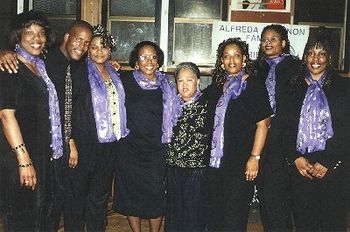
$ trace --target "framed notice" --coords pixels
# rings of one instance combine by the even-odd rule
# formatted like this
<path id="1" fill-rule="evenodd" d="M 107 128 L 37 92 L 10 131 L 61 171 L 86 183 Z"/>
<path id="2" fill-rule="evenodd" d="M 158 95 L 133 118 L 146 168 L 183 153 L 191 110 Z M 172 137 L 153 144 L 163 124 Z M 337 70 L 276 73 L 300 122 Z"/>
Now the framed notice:
<path id="1" fill-rule="evenodd" d="M 235 11 L 264 11 L 283 12 L 290 12 L 291 6 L 291 0 L 235 0 L 233 1 L 232 2 L 232 10 Z"/>

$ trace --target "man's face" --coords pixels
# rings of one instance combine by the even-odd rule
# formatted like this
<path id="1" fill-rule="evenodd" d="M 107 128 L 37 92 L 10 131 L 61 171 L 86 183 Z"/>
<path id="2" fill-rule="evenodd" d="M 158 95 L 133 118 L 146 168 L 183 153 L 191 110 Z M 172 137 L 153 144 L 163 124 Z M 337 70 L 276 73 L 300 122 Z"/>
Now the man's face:
<path id="1" fill-rule="evenodd" d="M 84 27 L 77 26 L 72 28 L 70 32 L 65 34 L 64 39 L 66 44 L 65 49 L 65 53 L 68 59 L 77 61 L 81 59 L 81 58 L 87 51 L 92 38 L 92 33 L 89 29 Z"/>

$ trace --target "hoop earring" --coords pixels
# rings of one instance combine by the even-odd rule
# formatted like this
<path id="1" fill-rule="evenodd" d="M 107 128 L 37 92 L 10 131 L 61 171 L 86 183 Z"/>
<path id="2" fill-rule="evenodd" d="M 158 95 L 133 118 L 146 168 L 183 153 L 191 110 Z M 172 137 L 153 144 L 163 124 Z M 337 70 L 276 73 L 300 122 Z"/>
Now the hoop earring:
<path id="1" fill-rule="evenodd" d="M 135 69 L 138 70 L 139 68 L 139 66 L 137 65 L 135 65 Z"/>
<path id="2" fill-rule="evenodd" d="M 221 67 L 224 71 L 224 64 L 221 64 Z"/>
<path id="3" fill-rule="evenodd" d="M 15 51 L 20 48 L 20 46 L 17 42 L 15 45 Z"/>

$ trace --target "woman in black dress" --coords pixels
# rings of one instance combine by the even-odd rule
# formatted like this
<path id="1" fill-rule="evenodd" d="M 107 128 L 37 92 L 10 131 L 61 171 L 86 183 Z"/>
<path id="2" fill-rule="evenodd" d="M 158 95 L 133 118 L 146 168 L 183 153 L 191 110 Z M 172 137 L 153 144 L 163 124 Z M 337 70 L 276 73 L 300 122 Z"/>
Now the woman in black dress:
<path id="1" fill-rule="evenodd" d="M 210 162 L 209 176 L 210 210 L 210 231 L 246 231 L 250 205 L 254 191 L 254 181 L 259 171 L 259 160 L 265 141 L 272 112 L 270 107 L 266 90 L 262 82 L 252 76 L 247 76 L 252 74 L 252 64 L 249 59 L 248 46 L 246 43 L 238 38 L 231 38 L 220 43 L 217 53 L 217 59 L 213 76 L 213 83 L 210 87 L 212 92 L 212 99 L 219 97 L 218 103 L 216 104 L 214 126 Z"/>
<path id="2" fill-rule="evenodd" d="M 175 86 L 170 83 L 166 75 L 157 70 L 163 65 L 164 57 L 163 51 L 155 43 L 148 41 L 143 41 L 136 45 L 130 55 L 129 63 L 135 70 L 131 73 L 122 73 L 121 76 L 125 91 L 125 103 L 127 114 L 127 126 L 130 130 L 129 134 L 126 138 L 121 140 L 119 152 L 116 164 L 116 191 L 113 209 L 123 215 L 127 215 L 130 226 L 133 231 L 141 231 L 141 218 L 149 220 L 150 231 L 159 231 L 164 213 L 165 199 L 164 179 L 165 175 L 165 147 L 163 143 L 169 143 L 172 135 L 173 119 L 172 121 L 173 104 L 176 94 Z"/>
<path id="3" fill-rule="evenodd" d="M 72 183 L 76 201 L 71 204 L 74 212 L 74 216 L 80 219 L 81 230 L 84 230 L 85 224 L 88 231 L 105 231 L 107 222 L 107 200 L 110 195 L 114 170 L 114 163 L 117 156 L 117 142 L 128 134 L 128 130 L 126 126 L 125 93 L 119 75 L 108 61 L 112 52 L 116 47 L 116 43 L 112 35 L 105 30 L 101 25 L 93 27 L 92 40 L 88 52 L 88 56 L 85 61 L 85 65 L 81 65 L 72 75 L 73 85 L 73 128 L 72 138 L 76 144 L 79 155 L 78 164 L 75 168 L 71 170 Z M 86 214 L 86 220 L 83 219 Z"/>
<path id="4" fill-rule="evenodd" d="M 286 94 L 288 85 L 290 80 L 296 73 L 300 64 L 300 60 L 290 54 L 290 43 L 288 37 L 288 31 L 284 26 L 276 24 L 272 24 L 265 27 L 262 32 L 258 58 L 256 62 L 257 74 L 258 78 L 264 81 L 269 95 L 270 104 L 274 112 L 274 116 L 271 119 L 271 125 L 269 130 L 269 134 L 261 164 L 262 169 L 258 181 L 258 192 L 262 221 L 265 231 L 292 231 L 290 195 L 290 182 L 288 174 L 288 166 L 285 160 L 285 154 L 282 149 L 281 143 L 283 138 L 281 135 L 284 125 L 280 121 L 279 113 L 281 104 L 281 98 Z"/>
<path id="5" fill-rule="evenodd" d="M 19 68 L 17 73 L 9 74 L 5 72 L 0 72 L 0 117 L 4 137 L 0 135 L 2 139 L 7 138 L 0 143 L 5 145 L 2 149 L 0 168 L 2 178 L 1 187 L 1 199 L 4 215 L 6 231 L 46 231 L 45 223 L 49 224 L 47 216 L 52 205 L 51 193 L 52 178 L 50 174 L 52 169 L 50 159 L 57 159 L 63 155 L 63 146 L 57 94 L 55 87 L 47 75 L 44 61 L 40 57 L 45 46 L 52 41 L 49 24 L 46 18 L 37 12 L 29 11 L 16 16 L 11 25 L 10 42 L 15 45 L 19 61 Z"/>
<path id="6" fill-rule="evenodd" d="M 304 51 L 302 67 L 297 75 L 292 79 L 287 98 L 283 100 L 281 111 L 284 126 L 283 141 L 283 149 L 289 161 L 293 198 L 293 213 L 297 231 L 346 231 L 348 210 L 348 196 L 350 136 L 350 81 L 336 74 L 331 67 L 332 47 L 330 37 L 325 33 L 321 32 L 309 38 Z"/>

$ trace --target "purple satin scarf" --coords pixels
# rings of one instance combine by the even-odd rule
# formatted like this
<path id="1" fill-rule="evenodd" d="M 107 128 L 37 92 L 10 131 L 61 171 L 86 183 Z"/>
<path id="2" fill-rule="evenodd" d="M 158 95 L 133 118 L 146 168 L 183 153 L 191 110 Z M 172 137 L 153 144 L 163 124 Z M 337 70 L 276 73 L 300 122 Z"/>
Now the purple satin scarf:
<path id="1" fill-rule="evenodd" d="M 201 91 L 197 89 L 196 93 L 195 94 L 191 99 L 186 102 L 183 99 L 179 93 L 176 97 L 176 104 L 174 107 L 174 112 L 175 118 L 174 116 L 174 121 L 173 125 L 176 125 L 178 118 L 182 116 L 183 110 L 183 108 L 195 102 L 202 96 L 202 92 Z"/>
<path id="2" fill-rule="evenodd" d="M 174 113 L 176 105 L 176 89 L 174 85 L 169 81 L 167 75 L 156 70 L 156 74 L 157 78 L 156 81 L 152 81 L 145 77 L 143 75 L 139 70 L 134 70 L 133 75 L 136 81 L 141 88 L 145 90 L 154 90 L 160 87 L 162 91 L 163 95 L 163 111 L 162 134 L 162 143 L 169 143 L 171 140 L 173 128 L 175 121 L 175 115 Z"/>
<path id="3" fill-rule="evenodd" d="M 302 154 L 315 152 L 324 150 L 326 145 L 326 140 L 333 137 L 333 132 L 331 115 L 327 99 L 322 87 L 324 83 L 326 74 L 325 72 L 318 81 L 312 79 L 310 72 L 306 69 L 306 78 L 310 83 L 305 96 L 301 110 L 299 121 L 298 131 L 297 136 L 297 150 Z"/>
<path id="4" fill-rule="evenodd" d="M 113 128 L 112 120 L 112 116 L 109 107 L 107 88 L 106 87 L 102 77 L 94 62 L 88 57 L 86 61 L 88 69 L 88 77 L 91 89 L 93 108 L 98 140 L 101 143 L 108 143 L 113 142 L 120 139 L 115 134 Z M 125 94 L 123 86 L 119 75 L 109 63 L 105 62 L 105 66 L 108 73 L 111 79 L 117 90 L 119 105 L 120 124 L 121 138 L 128 136 L 129 130 L 126 126 Z"/>
<path id="5" fill-rule="evenodd" d="M 47 87 L 49 94 L 49 109 L 51 129 L 51 147 L 53 151 L 52 158 L 55 159 L 59 159 L 63 154 L 63 144 L 61 126 L 59 103 L 57 93 L 55 87 L 53 83 L 48 76 L 46 71 L 46 67 L 44 61 L 40 57 L 31 55 L 25 50 L 20 47 L 16 48 L 17 54 L 21 56 L 30 62 L 36 65 L 37 68 L 41 77 L 45 83 Z"/>
<path id="6" fill-rule="evenodd" d="M 245 90 L 247 84 L 246 80 L 242 80 L 243 75 L 246 74 L 242 70 L 238 75 L 234 77 L 230 76 L 226 76 L 227 81 L 224 86 L 223 94 L 220 98 L 216 106 L 215 116 L 214 123 L 214 128 L 212 141 L 211 156 L 209 165 L 215 168 L 219 168 L 221 163 L 221 158 L 223 157 L 224 137 L 224 124 L 225 116 L 228 104 L 231 99 L 233 100 L 239 97 L 241 93 Z"/>
<path id="7" fill-rule="evenodd" d="M 276 66 L 288 55 L 282 55 L 275 58 L 270 59 L 268 58 L 265 59 L 268 64 L 269 64 L 270 68 L 268 75 L 265 82 L 268 93 L 270 104 L 271 107 L 274 113 L 276 113 L 276 106 L 275 93 L 276 79 L 275 70 Z"/>

